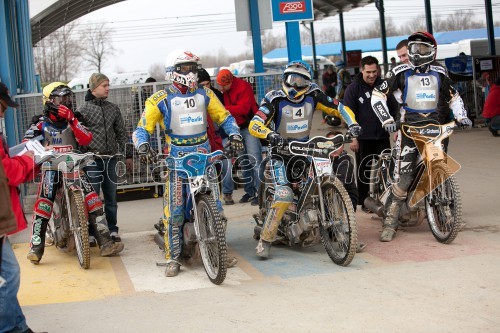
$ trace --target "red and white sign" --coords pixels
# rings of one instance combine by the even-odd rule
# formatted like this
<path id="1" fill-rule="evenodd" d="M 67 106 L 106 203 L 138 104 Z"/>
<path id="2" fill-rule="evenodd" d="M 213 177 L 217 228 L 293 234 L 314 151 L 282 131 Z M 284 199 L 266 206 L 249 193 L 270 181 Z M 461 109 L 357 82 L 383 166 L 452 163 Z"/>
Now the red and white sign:
<path id="1" fill-rule="evenodd" d="M 302 13 L 306 11 L 306 6 L 305 1 L 297 1 L 293 2 L 280 2 L 279 4 L 280 12 L 281 14 L 294 13 Z"/>

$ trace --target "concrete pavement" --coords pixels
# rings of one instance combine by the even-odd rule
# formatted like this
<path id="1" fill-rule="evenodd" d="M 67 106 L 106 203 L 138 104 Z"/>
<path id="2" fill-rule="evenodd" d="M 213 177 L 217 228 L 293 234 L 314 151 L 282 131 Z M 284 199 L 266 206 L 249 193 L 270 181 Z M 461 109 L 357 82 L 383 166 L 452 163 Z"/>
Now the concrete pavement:
<path id="1" fill-rule="evenodd" d="M 200 263 L 184 266 L 176 279 L 163 277 L 163 267 L 157 267 L 156 262 L 164 260 L 158 248 L 152 241 L 153 227 L 161 212 L 161 199 L 151 199 L 119 203 L 119 223 L 125 248 L 120 258 L 100 258 L 94 250 L 89 271 L 80 270 L 75 257 L 49 248 L 40 266 L 32 267 L 25 258 L 27 235 L 23 233 L 15 237 L 17 255 L 22 267 L 22 285 L 19 297 L 31 328 L 52 332 L 279 332 L 500 332 L 500 247 L 498 234 L 500 223 L 500 207 L 498 199 L 500 184 L 500 141 L 484 129 L 474 129 L 468 132 L 458 132 L 451 137 L 450 155 L 463 165 L 457 176 L 462 192 L 463 216 L 468 225 L 450 245 L 439 244 L 433 237 L 427 225 L 400 230 L 392 243 L 378 242 L 381 222 L 360 211 L 356 213 L 360 240 L 368 243 L 365 252 L 356 255 L 350 266 L 340 267 L 332 263 L 321 246 L 304 249 L 284 247 L 272 247 L 272 260 L 260 261 L 254 257 L 253 223 L 251 215 L 257 209 L 246 203 L 225 207 L 229 222 L 227 239 L 230 252 L 239 259 L 238 266 L 229 270 L 224 285 L 216 286 L 210 283 Z M 323 134 L 330 128 L 318 124 L 314 134 Z M 237 201 L 243 194 L 240 189 L 234 196 Z"/>

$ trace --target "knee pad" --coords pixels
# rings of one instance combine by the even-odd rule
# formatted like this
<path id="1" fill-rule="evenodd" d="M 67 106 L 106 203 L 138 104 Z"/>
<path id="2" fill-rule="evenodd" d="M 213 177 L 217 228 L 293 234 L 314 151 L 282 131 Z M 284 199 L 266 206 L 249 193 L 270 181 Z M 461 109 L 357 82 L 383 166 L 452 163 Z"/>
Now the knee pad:
<path id="1" fill-rule="evenodd" d="M 44 198 L 40 198 L 36 201 L 33 212 L 37 215 L 41 217 L 49 219 L 50 218 L 52 214 L 53 204 L 50 200 Z"/>

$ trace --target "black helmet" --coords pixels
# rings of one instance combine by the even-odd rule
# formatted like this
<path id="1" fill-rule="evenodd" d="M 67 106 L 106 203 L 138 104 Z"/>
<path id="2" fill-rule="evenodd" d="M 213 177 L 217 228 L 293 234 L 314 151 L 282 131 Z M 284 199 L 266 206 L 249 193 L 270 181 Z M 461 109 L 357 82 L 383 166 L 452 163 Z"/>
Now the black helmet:
<path id="1" fill-rule="evenodd" d="M 427 32 L 419 32 L 412 33 L 408 38 L 408 54 L 410 63 L 415 67 L 419 67 L 428 64 L 434 60 L 436 56 L 437 43 L 433 35 Z"/>

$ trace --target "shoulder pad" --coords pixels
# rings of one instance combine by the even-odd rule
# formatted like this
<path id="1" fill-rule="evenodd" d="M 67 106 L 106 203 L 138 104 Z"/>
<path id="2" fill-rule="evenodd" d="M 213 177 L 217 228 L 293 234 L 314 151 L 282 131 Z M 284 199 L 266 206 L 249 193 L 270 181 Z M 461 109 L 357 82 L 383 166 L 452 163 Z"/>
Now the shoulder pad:
<path id="1" fill-rule="evenodd" d="M 266 99 L 271 102 L 274 99 L 280 97 L 286 98 L 286 94 L 281 90 L 272 90 L 265 95 L 265 99 Z"/>
<path id="2" fill-rule="evenodd" d="M 388 73 L 386 77 L 389 76 L 389 73 L 392 73 L 394 76 L 404 71 L 411 69 L 411 67 L 407 64 L 401 64 L 395 67 Z"/>
<path id="3" fill-rule="evenodd" d="M 319 86 L 315 83 L 312 83 L 309 88 L 308 93 L 312 92 L 316 90 L 320 90 Z"/>
<path id="4" fill-rule="evenodd" d="M 149 98 L 154 104 L 158 104 L 161 101 L 166 98 L 168 94 L 167 93 L 165 90 L 160 90 L 154 94 Z"/>
<path id="5" fill-rule="evenodd" d="M 443 66 L 431 65 L 430 66 L 430 70 L 433 71 L 440 73 L 444 75 L 447 75 L 447 71 L 446 70 Z"/>

